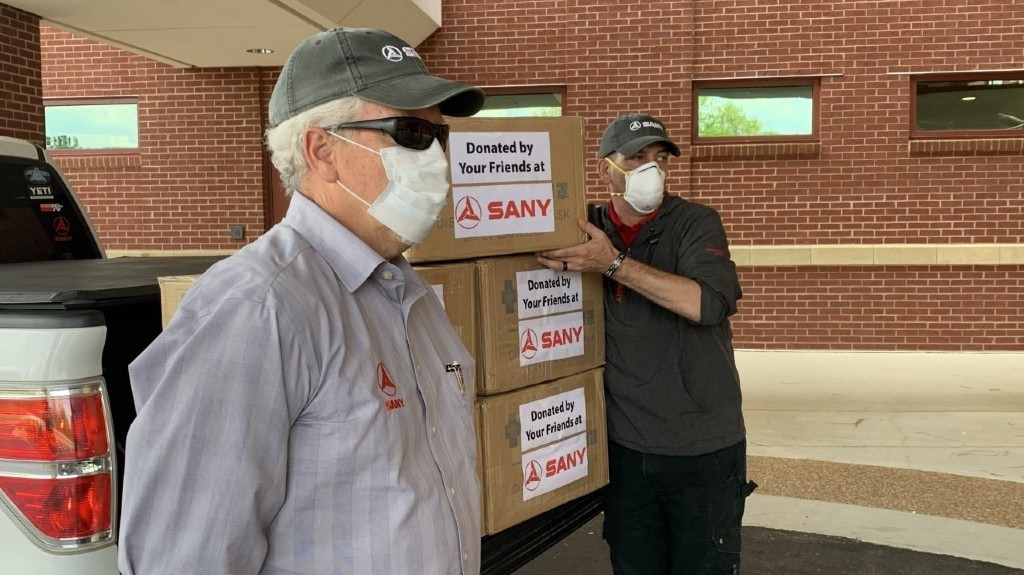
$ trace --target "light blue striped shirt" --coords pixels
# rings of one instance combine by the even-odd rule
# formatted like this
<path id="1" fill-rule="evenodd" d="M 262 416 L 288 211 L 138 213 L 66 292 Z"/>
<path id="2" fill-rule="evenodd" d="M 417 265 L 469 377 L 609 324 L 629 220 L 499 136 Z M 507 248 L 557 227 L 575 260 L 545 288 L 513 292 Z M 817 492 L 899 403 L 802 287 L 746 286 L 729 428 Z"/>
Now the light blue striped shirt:
<path id="1" fill-rule="evenodd" d="M 475 470 L 476 448 L 472 413 L 474 362 L 452 328 L 436 295 L 403 257 L 389 263 L 305 197 L 295 193 L 286 218 L 257 241 L 211 268 L 188 292 L 169 327 L 129 368 L 138 415 L 128 435 L 119 557 L 120 569 L 126 575 L 274 574 L 476 575 L 480 568 L 479 488 Z M 456 361 L 461 363 L 466 392 L 445 365 Z"/>

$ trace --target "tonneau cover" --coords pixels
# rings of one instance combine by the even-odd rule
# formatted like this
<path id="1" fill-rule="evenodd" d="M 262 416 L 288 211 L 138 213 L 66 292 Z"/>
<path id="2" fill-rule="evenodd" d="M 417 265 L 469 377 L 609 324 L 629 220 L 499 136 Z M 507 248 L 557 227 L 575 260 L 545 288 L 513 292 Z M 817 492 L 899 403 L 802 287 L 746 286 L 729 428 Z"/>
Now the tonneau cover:
<path id="1" fill-rule="evenodd" d="M 180 257 L 135 257 L 100 259 L 43 261 L 0 265 L 0 308 L 62 308 L 69 309 L 115 305 L 119 299 L 159 298 L 158 277 L 200 274 L 224 256 L 184 256 Z"/>

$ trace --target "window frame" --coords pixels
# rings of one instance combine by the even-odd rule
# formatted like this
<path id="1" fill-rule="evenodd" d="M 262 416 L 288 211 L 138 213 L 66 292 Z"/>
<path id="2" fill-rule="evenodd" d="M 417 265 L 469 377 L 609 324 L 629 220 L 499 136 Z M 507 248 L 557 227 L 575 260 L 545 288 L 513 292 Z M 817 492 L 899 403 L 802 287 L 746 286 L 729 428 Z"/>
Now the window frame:
<path id="1" fill-rule="evenodd" d="M 815 143 L 820 141 L 820 116 L 821 76 L 808 76 L 806 77 L 789 77 L 693 80 L 692 87 L 691 144 L 696 145 L 770 143 Z M 722 136 L 708 137 L 699 135 L 699 99 L 701 89 L 736 88 L 804 87 L 805 87 L 812 87 L 811 134 L 755 136 Z"/>
<path id="2" fill-rule="evenodd" d="M 558 94 L 560 103 L 560 116 L 564 116 L 565 112 L 567 91 L 567 85 L 527 85 L 515 86 L 511 85 L 501 86 L 486 86 L 482 88 L 487 96 L 510 95 L 535 95 Z"/>
<path id="3" fill-rule="evenodd" d="M 125 155 L 136 155 L 140 153 L 141 145 L 141 124 L 138 118 L 139 106 L 139 98 L 132 96 L 121 96 L 117 97 L 69 97 L 43 98 L 44 114 L 45 119 L 45 108 L 63 106 L 79 106 L 121 104 L 131 104 L 136 106 L 136 134 L 139 144 L 133 148 L 97 148 L 75 149 L 53 149 L 47 148 L 48 153 L 55 156 L 102 156 Z M 44 128 L 44 142 L 45 140 L 45 126 Z"/>
<path id="4" fill-rule="evenodd" d="M 914 140 L 966 140 L 1018 138 L 1024 138 L 1024 129 L 1018 130 L 921 130 L 917 129 L 918 96 L 918 83 L 923 82 L 954 81 L 1024 80 L 1024 69 L 1014 71 L 966 72 L 916 74 L 909 77 L 910 112 L 909 117 L 909 139 Z"/>

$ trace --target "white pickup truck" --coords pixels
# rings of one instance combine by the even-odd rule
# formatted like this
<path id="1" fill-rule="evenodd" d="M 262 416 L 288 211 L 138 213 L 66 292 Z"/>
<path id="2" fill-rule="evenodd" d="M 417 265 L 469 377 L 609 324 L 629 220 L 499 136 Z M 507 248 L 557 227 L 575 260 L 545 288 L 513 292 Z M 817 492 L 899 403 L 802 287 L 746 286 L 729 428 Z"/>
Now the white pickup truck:
<path id="1" fill-rule="evenodd" d="M 161 313 L 158 277 L 203 273 L 218 257 L 106 258 L 100 241 L 69 184 L 42 148 L 30 143 L 0 136 L 0 573 L 40 575 L 116 575 L 118 507 L 125 438 L 135 412 L 126 366 L 161 332 Z M 596 492 L 565 504 L 535 518 L 483 539 L 482 574 L 506 575 L 521 567 L 583 524 L 601 510 Z"/>

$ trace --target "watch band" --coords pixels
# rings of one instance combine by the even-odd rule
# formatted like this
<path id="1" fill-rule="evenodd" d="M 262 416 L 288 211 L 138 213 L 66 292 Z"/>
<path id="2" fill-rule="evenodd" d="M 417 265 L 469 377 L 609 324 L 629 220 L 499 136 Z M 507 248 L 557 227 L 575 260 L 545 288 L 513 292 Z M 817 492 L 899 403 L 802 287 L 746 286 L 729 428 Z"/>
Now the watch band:
<path id="1" fill-rule="evenodd" d="M 604 273 L 605 277 L 611 277 L 615 273 L 622 263 L 627 257 L 625 252 L 620 252 L 619 254 Z"/>

